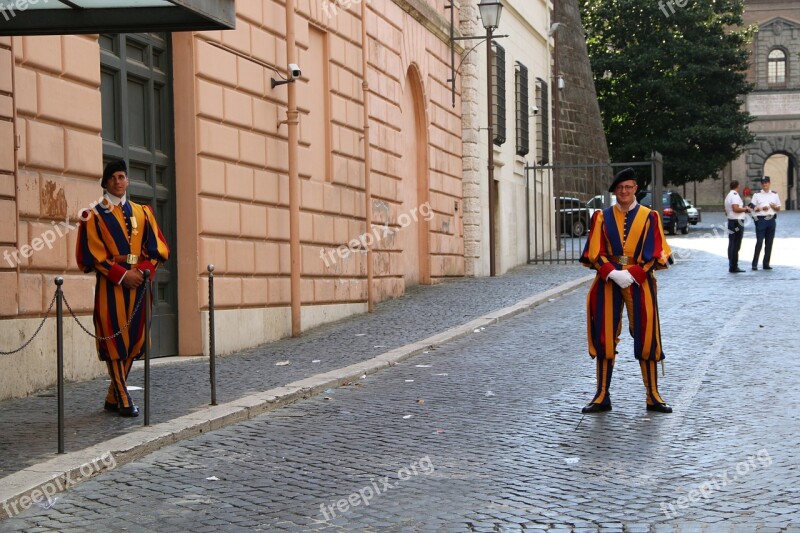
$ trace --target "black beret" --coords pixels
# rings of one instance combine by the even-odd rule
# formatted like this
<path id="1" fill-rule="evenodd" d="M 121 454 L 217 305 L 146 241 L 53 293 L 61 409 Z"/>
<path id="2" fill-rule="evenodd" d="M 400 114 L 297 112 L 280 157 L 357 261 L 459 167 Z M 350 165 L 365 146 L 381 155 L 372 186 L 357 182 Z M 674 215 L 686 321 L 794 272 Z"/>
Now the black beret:
<path id="1" fill-rule="evenodd" d="M 106 165 L 103 174 L 101 181 L 101 187 L 105 189 L 107 180 L 115 173 L 119 171 L 123 171 L 127 174 L 128 171 L 127 166 L 124 160 L 113 160 Z"/>
<path id="2" fill-rule="evenodd" d="M 763 176 L 760 181 L 763 183 L 768 182 L 770 182 L 770 177 L 768 176 Z"/>
<path id="3" fill-rule="evenodd" d="M 624 169 L 615 175 L 614 179 L 609 188 L 609 192 L 614 192 L 618 184 L 625 181 L 632 180 L 637 181 L 638 185 L 637 177 L 635 172 L 633 168 L 628 167 Z"/>

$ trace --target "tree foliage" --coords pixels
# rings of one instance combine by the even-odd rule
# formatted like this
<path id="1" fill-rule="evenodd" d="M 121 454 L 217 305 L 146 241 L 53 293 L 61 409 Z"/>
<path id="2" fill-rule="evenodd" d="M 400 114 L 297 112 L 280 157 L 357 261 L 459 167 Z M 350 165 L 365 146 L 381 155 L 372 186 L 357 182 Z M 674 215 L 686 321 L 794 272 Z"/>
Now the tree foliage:
<path id="1" fill-rule="evenodd" d="M 664 154 L 664 180 L 675 185 L 711 178 L 740 155 L 753 138 L 747 127 L 752 118 L 741 107 L 741 98 L 753 89 L 746 79 L 749 53 L 747 47 L 753 32 L 743 26 L 744 0 L 580 0 L 587 44 L 612 161 L 648 160 L 653 150 Z"/>

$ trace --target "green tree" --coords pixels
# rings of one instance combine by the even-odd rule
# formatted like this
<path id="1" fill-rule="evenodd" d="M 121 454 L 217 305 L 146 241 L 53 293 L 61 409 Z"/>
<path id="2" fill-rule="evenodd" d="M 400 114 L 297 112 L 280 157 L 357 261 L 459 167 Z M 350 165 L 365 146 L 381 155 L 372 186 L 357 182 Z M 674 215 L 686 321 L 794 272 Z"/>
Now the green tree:
<path id="1" fill-rule="evenodd" d="M 613 161 L 647 160 L 653 150 L 663 153 L 665 181 L 677 185 L 712 177 L 740 155 L 753 138 L 747 127 L 752 118 L 741 107 L 741 98 L 753 89 L 745 77 L 749 55 L 748 46 L 753 31 L 743 27 L 744 0 L 580 0 L 588 48 L 610 153 Z"/>

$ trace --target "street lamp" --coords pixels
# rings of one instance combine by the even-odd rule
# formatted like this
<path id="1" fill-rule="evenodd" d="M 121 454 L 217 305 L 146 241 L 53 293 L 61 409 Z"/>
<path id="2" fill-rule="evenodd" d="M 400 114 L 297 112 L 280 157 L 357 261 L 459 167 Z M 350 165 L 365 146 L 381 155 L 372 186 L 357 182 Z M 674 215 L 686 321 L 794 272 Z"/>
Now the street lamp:
<path id="1" fill-rule="evenodd" d="M 480 15 L 484 28 L 492 31 L 498 27 L 500 18 L 502 11 L 502 3 L 498 0 L 481 0 L 479 7 Z"/>
<path id="2" fill-rule="evenodd" d="M 503 5 L 499 0 L 481 0 L 478 6 L 482 23 L 486 31 L 487 53 L 487 91 L 488 105 L 487 109 L 488 121 L 488 184 L 489 248 L 490 277 L 494 277 L 496 273 L 495 262 L 495 245 L 494 212 L 495 197 L 494 174 L 494 138 L 492 80 L 493 67 L 492 56 L 493 31 L 498 27 Z"/>

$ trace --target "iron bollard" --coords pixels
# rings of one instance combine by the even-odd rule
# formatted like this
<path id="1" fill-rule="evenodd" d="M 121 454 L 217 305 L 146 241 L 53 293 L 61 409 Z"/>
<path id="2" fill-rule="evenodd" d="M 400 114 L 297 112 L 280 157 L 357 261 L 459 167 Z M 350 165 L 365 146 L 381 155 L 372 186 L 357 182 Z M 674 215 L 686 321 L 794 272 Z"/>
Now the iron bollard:
<path id="1" fill-rule="evenodd" d="M 145 320 L 144 324 L 145 332 L 145 350 L 144 373 L 144 426 L 150 426 L 150 411 L 149 407 L 150 393 L 150 331 L 151 309 L 150 276 L 149 270 L 144 270 L 143 274 L 144 278 L 144 284 L 145 296 L 144 294 Z"/>
<path id="2" fill-rule="evenodd" d="M 216 392 L 216 378 L 215 355 L 215 338 L 214 333 L 215 329 L 214 312 L 214 276 L 213 272 L 215 268 L 213 264 L 209 264 L 207 268 L 209 275 L 209 343 L 210 365 L 211 402 L 211 405 L 217 405 Z"/>
<path id="3" fill-rule="evenodd" d="M 55 278 L 56 290 L 57 336 L 57 371 L 58 431 L 58 454 L 65 454 L 64 435 L 64 365 L 63 342 L 63 310 L 62 306 L 63 298 L 63 293 L 61 287 L 63 283 L 63 278 L 59 276 Z"/>

